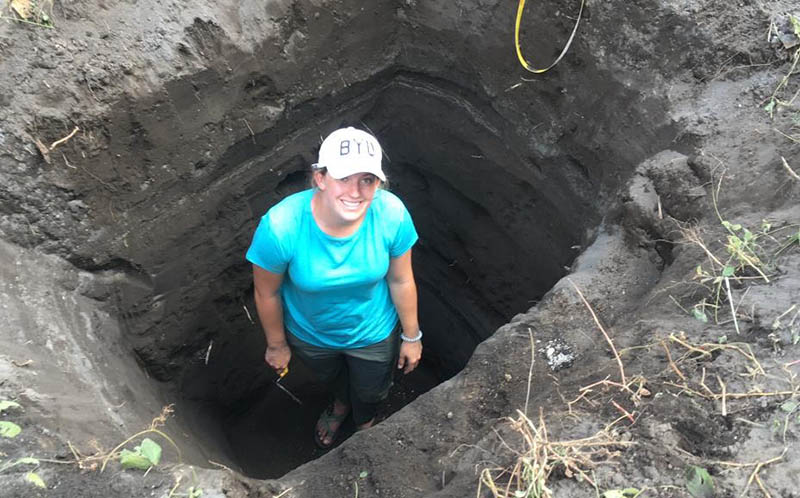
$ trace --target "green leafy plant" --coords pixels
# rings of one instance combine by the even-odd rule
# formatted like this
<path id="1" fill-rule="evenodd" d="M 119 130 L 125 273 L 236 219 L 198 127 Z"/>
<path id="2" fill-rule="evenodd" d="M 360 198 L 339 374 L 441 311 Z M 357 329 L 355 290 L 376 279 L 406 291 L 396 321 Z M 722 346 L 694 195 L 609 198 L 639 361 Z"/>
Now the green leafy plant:
<path id="1" fill-rule="evenodd" d="M 161 447 L 153 441 L 146 438 L 132 451 L 123 448 L 128 444 L 140 437 L 150 434 L 158 435 L 169 443 L 177 452 L 179 461 L 182 460 L 181 450 L 173 440 L 159 428 L 165 425 L 167 419 L 173 412 L 173 405 L 163 406 L 161 413 L 151 421 L 149 428 L 132 435 L 105 454 L 92 457 L 82 457 L 75 455 L 80 466 L 94 465 L 95 460 L 103 460 L 99 471 L 103 471 L 110 460 L 119 457 L 121 462 L 129 468 L 141 468 L 146 469 L 157 464 L 161 456 Z M 122 462 L 123 453 L 125 457 L 126 464 Z M 143 466 L 147 460 L 147 467 Z"/>
<path id="2" fill-rule="evenodd" d="M 691 314 L 695 319 L 704 323 L 708 323 L 708 316 L 706 312 L 707 307 L 716 307 L 706 302 L 706 298 L 704 298 L 692 307 Z M 700 271 L 700 267 L 698 265 L 698 271 Z"/>
<path id="3" fill-rule="evenodd" d="M 13 438 L 17 436 L 21 431 L 21 427 L 11 421 L 0 420 L 0 437 Z M 21 409 L 21 405 L 13 401 L 7 400 L 0 400 L 0 414 L 7 410 L 14 408 Z"/>
<path id="4" fill-rule="evenodd" d="M 12 438 L 16 437 L 21 431 L 21 427 L 13 422 L 7 421 L 0 421 L 0 437 Z"/>
<path id="5" fill-rule="evenodd" d="M 11 408 L 21 408 L 21 405 L 13 401 L 7 400 L 0 400 L 0 414 L 1 414 L 5 411 Z"/>
<path id="6" fill-rule="evenodd" d="M 721 275 L 724 278 L 732 277 L 743 272 L 748 268 L 750 268 L 760 275 L 766 282 L 770 282 L 764 271 L 766 265 L 761 256 L 763 250 L 757 243 L 758 237 L 752 232 L 740 224 L 734 224 L 722 219 L 722 224 L 728 232 L 726 249 L 730 256 L 722 270 Z"/>
<path id="7" fill-rule="evenodd" d="M 21 465 L 33 465 L 37 466 L 41 463 L 38 459 L 31 457 L 23 457 L 5 462 L 0 461 L 0 473 L 4 472 L 14 467 Z M 0 421 L 0 436 L 9 438 L 13 438 L 21 433 L 21 427 L 14 423 L 9 421 Z M 46 488 L 46 485 L 39 475 L 30 470 L 25 477 L 26 481 L 40 488 Z M 0 400 L 0 413 L 13 408 L 20 409 L 21 405 L 13 401 L 7 400 Z"/>
<path id="8" fill-rule="evenodd" d="M 764 111 L 773 119 L 775 111 L 781 107 L 792 107 L 794 101 L 797 97 L 796 93 L 789 101 L 785 101 L 778 97 L 782 89 L 787 86 L 790 78 L 793 75 L 800 59 L 800 48 L 797 48 L 792 57 L 792 64 L 790 70 L 781 80 L 769 98 L 767 103 L 764 107 Z M 800 19 L 790 14 L 788 17 L 789 22 L 796 37 L 800 38 Z"/>
<path id="9" fill-rule="evenodd" d="M 706 262 L 696 265 L 693 279 L 708 291 L 690 308 L 685 307 L 673 299 L 685 312 L 701 322 L 707 323 L 711 317 L 716 324 L 720 324 L 720 312 L 728 308 L 737 334 L 740 332 L 737 314 L 737 308 L 732 297 L 732 289 L 749 281 L 771 282 L 771 277 L 776 271 L 778 258 L 780 254 L 792 247 L 800 247 L 800 231 L 797 224 L 788 224 L 775 228 L 771 222 L 763 220 L 759 228 L 752 228 L 725 219 L 719 210 L 718 201 L 724 175 L 724 172 L 711 190 L 711 194 L 714 211 L 724 231 L 724 240 L 718 240 L 716 244 L 707 243 L 699 228 L 694 226 L 682 227 L 680 229 L 685 241 L 700 248 L 706 256 Z M 793 230 L 788 236 L 783 235 L 787 230 Z"/>
<path id="10" fill-rule="evenodd" d="M 25 457 L 5 462 L 0 462 L 0 473 L 4 472 L 20 465 L 33 465 L 37 466 L 41 463 L 38 459 L 31 457 Z M 28 471 L 25 476 L 26 481 L 38 487 L 43 488 L 47 487 L 42 478 L 36 473 L 32 471 Z"/>
<path id="11" fill-rule="evenodd" d="M 33 472 L 28 472 L 25 477 L 26 481 L 40 488 L 46 489 L 47 487 L 46 483 L 43 480 L 37 473 Z"/>
<path id="12" fill-rule="evenodd" d="M 144 438 L 140 444 L 131 451 L 127 449 L 123 449 L 120 454 L 120 462 L 123 468 L 132 468 L 146 470 L 153 466 L 157 466 L 160 461 L 162 450 L 161 446 L 157 443 L 148 438 Z"/>
<path id="13" fill-rule="evenodd" d="M 780 436 L 785 445 L 786 443 L 786 436 L 790 427 L 800 423 L 800 415 L 798 415 L 800 403 L 796 397 L 794 397 L 783 402 L 779 407 L 783 415 L 779 414 L 772 422 L 772 428 L 773 432 L 776 436 Z"/>
<path id="14" fill-rule="evenodd" d="M 793 246 L 800 246 L 800 228 L 798 231 L 788 236 L 781 247 L 775 252 L 775 256 L 778 256 L 786 250 Z"/>
<path id="15" fill-rule="evenodd" d="M 712 498 L 714 495 L 714 490 L 713 479 L 705 468 L 694 466 L 689 466 L 686 471 L 685 477 L 686 479 L 686 487 L 690 495 L 695 498 Z"/>

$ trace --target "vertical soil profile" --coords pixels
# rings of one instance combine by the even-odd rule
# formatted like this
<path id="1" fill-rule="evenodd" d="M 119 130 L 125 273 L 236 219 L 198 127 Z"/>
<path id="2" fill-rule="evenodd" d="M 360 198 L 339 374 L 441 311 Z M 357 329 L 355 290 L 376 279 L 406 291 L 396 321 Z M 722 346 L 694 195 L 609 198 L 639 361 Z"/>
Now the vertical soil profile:
<path id="1" fill-rule="evenodd" d="M 401 71 L 382 74 L 364 86 L 358 103 L 345 101 L 325 114 L 347 117 L 330 125 L 355 125 L 372 130 L 382 139 L 390 188 L 407 203 L 421 237 L 413 256 L 419 288 L 421 321 L 426 324 L 425 356 L 421 370 L 406 378 L 399 378 L 387 409 L 394 411 L 440 382 L 450 378 L 463 368 L 477 344 L 517 313 L 533 305 L 563 273 L 577 253 L 584 233 L 596 220 L 588 219 L 586 226 L 557 221 L 576 218 L 581 208 L 591 209 L 595 199 L 581 199 L 578 193 L 562 192 L 545 177 L 493 128 L 509 126 L 476 95 L 469 94 L 455 84 Z M 210 324 L 199 333 L 215 343 L 215 361 L 186 372 L 181 388 L 189 400 L 220 414 L 216 422 L 226 427 L 226 435 L 236 461 L 254 477 L 276 477 L 317 455 L 308 432 L 327 399 L 300 364 L 286 382 L 308 402 L 301 407 L 274 386 L 274 374 L 265 370 L 261 353 L 263 343 L 258 323 L 251 323 L 243 307 L 253 311 L 247 265 L 238 260 L 229 270 L 242 285 L 227 288 L 228 293 L 214 298 L 218 314 L 230 317 L 224 330 Z M 282 195 L 307 187 L 309 164 L 300 157 L 277 160 L 286 178 L 275 189 Z M 244 187 L 254 193 L 253 209 L 256 213 L 269 207 L 259 178 Z M 292 146 L 315 155 L 319 143 L 316 137 L 308 141 L 296 140 Z M 264 448 L 291 448 L 265 457 Z M 523 256 L 533 249 L 536 259 Z"/>

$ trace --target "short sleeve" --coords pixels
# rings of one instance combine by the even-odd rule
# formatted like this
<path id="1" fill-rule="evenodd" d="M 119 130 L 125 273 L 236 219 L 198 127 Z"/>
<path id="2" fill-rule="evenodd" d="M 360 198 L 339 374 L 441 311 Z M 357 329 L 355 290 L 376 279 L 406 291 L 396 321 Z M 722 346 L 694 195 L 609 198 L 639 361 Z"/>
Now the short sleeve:
<path id="1" fill-rule="evenodd" d="M 415 244 L 418 239 L 418 235 L 409 212 L 401 202 L 402 214 L 396 235 L 390 245 L 390 256 L 393 258 L 399 257 L 411 248 Z"/>
<path id="2" fill-rule="evenodd" d="M 256 230 L 251 244 L 246 255 L 246 259 L 252 263 L 264 269 L 274 273 L 284 273 L 286 270 L 291 257 L 285 243 L 281 239 L 274 229 L 270 219 L 270 214 L 269 212 L 262 217 Z"/>

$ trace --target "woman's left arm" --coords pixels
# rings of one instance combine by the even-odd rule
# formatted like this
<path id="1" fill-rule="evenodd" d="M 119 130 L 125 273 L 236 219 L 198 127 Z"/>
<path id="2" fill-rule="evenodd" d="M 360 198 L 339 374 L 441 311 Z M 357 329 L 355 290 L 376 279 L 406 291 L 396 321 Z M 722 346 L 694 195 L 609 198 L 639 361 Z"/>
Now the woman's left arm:
<path id="1" fill-rule="evenodd" d="M 391 298 L 398 314 L 402 328 L 402 334 L 411 339 L 417 336 L 420 330 L 418 318 L 417 290 L 414 278 L 411 261 L 411 248 L 400 256 L 391 259 L 387 277 Z M 405 374 L 415 369 L 419 363 L 422 352 L 422 341 L 409 342 L 401 341 L 400 351 L 397 369 L 403 369 Z"/>

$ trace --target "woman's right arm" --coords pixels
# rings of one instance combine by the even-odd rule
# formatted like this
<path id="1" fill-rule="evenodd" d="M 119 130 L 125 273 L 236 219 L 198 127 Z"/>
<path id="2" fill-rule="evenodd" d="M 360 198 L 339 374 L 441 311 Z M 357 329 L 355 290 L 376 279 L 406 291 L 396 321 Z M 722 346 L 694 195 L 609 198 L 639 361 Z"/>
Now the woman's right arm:
<path id="1" fill-rule="evenodd" d="M 278 373 L 282 372 L 288 365 L 291 357 L 291 351 L 286 341 L 283 317 L 283 310 L 280 289 L 283 278 L 283 274 L 274 273 L 266 270 L 256 265 L 253 265 L 255 296 L 255 302 L 259 318 L 266 337 L 267 347 L 265 353 L 265 362 Z"/>

